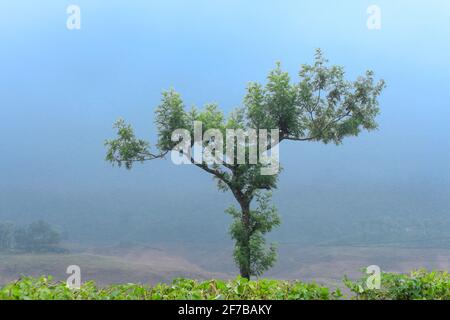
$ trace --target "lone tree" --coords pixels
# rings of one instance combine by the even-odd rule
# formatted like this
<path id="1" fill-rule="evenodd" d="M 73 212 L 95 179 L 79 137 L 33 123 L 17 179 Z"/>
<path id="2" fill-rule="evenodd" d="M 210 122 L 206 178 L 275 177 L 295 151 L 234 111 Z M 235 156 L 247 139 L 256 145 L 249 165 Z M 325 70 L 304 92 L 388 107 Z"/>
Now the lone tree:
<path id="1" fill-rule="evenodd" d="M 242 107 L 233 111 L 227 119 L 215 104 L 208 104 L 201 111 L 194 108 L 187 111 L 179 94 L 172 90 L 163 92 L 161 104 L 156 108 L 156 123 L 158 130 L 157 153 L 151 152 L 149 143 L 136 137 L 132 127 L 119 119 L 114 126 L 117 130 L 116 139 L 106 141 L 107 153 L 106 160 L 131 170 L 133 163 L 163 158 L 180 143 L 179 137 L 172 135 L 176 129 L 184 129 L 192 136 L 194 132 L 194 123 L 198 121 L 202 122 L 202 134 L 209 129 L 217 129 L 224 135 L 228 129 L 242 130 L 277 129 L 278 141 L 271 139 L 267 150 L 272 151 L 275 146 L 285 140 L 300 141 L 315 141 L 340 145 L 345 137 L 356 136 L 363 130 L 373 130 L 378 127 L 375 119 L 379 112 L 378 98 L 385 85 L 383 79 L 375 83 L 373 71 L 368 71 L 354 81 L 346 81 L 343 66 L 329 66 L 321 51 L 317 49 L 313 65 L 301 65 L 298 83 L 292 83 L 288 73 L 282 71 L 279 64 L 269 73 L 266 86 L 256 83 L 249 83 Z M 274 245 L 267 246 L 264 235 L 281 223 L 275 207 L 270 204 L 271 190 L 276 189 L 278 174 L 267 175 L 261 174 L 261 169 L 268 165 L 263 162 L 253 163 L 249 160 L 250 143 L 244 143 L 246 163 L 235 161 L 237 156 L 233 149 L 232 160 L 221 163 L 195 160 L 190 152 L 183 154 L 189 162 L 210 174 L 217 180 L 218 188 L 223 191 L 230 190 L 238 203 L 240 208 L 230 207 L 227 211 L 234 219 L 229 231 L 235 242 L 234 259 L 239 267 L 241 276 L 248 279 L 252 276 L 259 276 L 273 265 L 276 259 L 276 249 Z M 211 138 L 202 142 L 203 146 L 215 141 Z M 251 204 L 254 199 L 257 204 L 253 209 Z"/>

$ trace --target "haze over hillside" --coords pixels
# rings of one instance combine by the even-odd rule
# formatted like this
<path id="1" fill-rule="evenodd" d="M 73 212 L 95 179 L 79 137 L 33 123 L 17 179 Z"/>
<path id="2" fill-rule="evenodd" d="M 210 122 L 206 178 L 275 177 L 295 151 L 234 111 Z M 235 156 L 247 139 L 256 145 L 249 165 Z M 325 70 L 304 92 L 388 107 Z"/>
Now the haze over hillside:
<path id="1" fill-rule="evenodd" d="M 66 30 L 66 3 L 47 0 L 36 5 L 31 1 L 19 0 L 0 3 L 0 177 L 0 222 L 10 221 L 23 225 L 43 219 L 60 231 L 66 246 L 111 247 L 125 243 L 163 248 L 183 273 L 187 265 L 200 274 L 231 274 L 234 268 L 215 269 L 215 264 L 232 263 L 228 230 L 231 218 L 223 211 L 235 202 L 229 194 L 218 192 L 212 178 L 193 166 L 176 166 L 170 161 L 154 161 L 128 171 L 106 164 L 104 140 L 113 136 L 112 124 L 120 116 L 133 123 L 138 136 L 155 143 L 154 109 L 159 104 L 161 91 L 173 87 L 182 94 L 188 106 L 216 102 L 227 112 L 241 104 L 248 81 L 265 82 L 266 73 L 279 61 L 296 81 L 301 63 L 312 63 L 315 49 L 321 47 L 330 63 L 344 66 L 350 80 L 370 68 L 389 85 L 380 98 L 379 130 L 347 140 L 341 147 L 311 143 L 286 143 L 281 146 L 280 159 L 283 169 L 274 199 L 282 218 L 282 225 L 269 236 L 278 243 L 283 259 L 272 275 L 291 277 L 299 273 L 283 260 L 292 257 L 296 267 L 304 253 L 298 248 L 318 246 L 405 248 L 393 264 L 407 260 L 411 267 L 419 249 L 444 250 L 430 259 L 439 267 L 447 257 L 450 246 L 450 110 L 446 95 L 450 82 L 449 3 L 444 1 L 377 1 L 383 13 L 382 30 L 369 30 L 366 25 L 368 1 L 190 1 L 143 1 L 125 5 L 124 1 L 77 1 L 82 10 L 82 29 L 77 31 Z M 224 251 L 221 261 L 203 265 L 208 254 Z M 339 261 L 340 257 L 325 250 L 322 257 L 309 260 L 320 264 L 325 257 Z M 358 263 L 370 262 L 362 252 Z M 3 270 L 14 269 L 14 259 Z M 373 257 L 382 257 L 387 252 L 380 250 Z M 202 259 L 191 259 L 197 250 Z M 396 259 L 395 251 L 389 251 L 388 256 Z"/>

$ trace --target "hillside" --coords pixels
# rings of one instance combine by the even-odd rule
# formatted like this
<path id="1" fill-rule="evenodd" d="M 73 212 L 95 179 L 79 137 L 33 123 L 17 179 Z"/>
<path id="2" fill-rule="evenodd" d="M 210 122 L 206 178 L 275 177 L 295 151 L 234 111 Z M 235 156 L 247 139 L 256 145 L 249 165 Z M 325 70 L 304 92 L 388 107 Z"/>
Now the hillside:
<path id="1" fill-rule="evenodd" d="M 167 283 L 178 277 L 198 279 L 230 279 L 237 275 L 237 271 L 232 259 L 232 249 L 207 245 L 201 246 L 188 246 L 181 244 L 177 247 L 161 245 L 157 247 L 138 245 L 82 248 L 73 249 L 71 254 L 40 254 L 0 255 L 0 284 L 15 280 L 21 275 L 33 276 L 52 275 L 58 280 L 67 278 L 65 271 L 68 266 L 74 264 L 81 266 L 83 281 L 94 280 L 101 285 L 117 283 Z M 449 270 L 450 249 L 435 249 L 380 247 L 304 247 L 293 244 L 280 245 L 280 253 L 277 265 L 264 276 L 269 278 L 308 281 L 315 281 L 333 287 L 341 285 L 343 276 L 347 275 L 354 279 L 361 277 L 360 269 L 373 264 L 379 265 L 383 271 L 402 273 L 421 268 L 441 270 Z"/>
<path id="2" fill-rule="evenodd" d="M 100 285 L 116 283 L 146 283 L 169 282 L 178 277 L 183 277 L 199 279 L 226 277 L 223 273 L 208 272 L 194 264 L 180 257 L 170 255 L 160 250 L 139 248 L 139 250 L 96 250 L 70 254 L 0 254 L 0 285 L 14 280 L 23 275 L 37 277 L 43 275 L 53 275 L 56 280 L 63 280 L 67 278 L 65 271 L 69 265 L 78 265 L 81 269 L 83 281 L 93 280 Z"/>

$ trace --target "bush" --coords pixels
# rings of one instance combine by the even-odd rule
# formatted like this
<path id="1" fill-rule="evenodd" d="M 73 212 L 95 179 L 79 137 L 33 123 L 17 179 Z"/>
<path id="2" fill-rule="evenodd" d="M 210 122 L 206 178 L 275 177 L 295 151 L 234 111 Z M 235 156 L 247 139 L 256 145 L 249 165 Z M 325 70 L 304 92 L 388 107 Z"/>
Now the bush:
<path id="1" fill-rule="evenodd" d="M 380 289 L 368 289 L 365 285 L 367 276 L 355 282 L 345 279 L 344 282 L 349 289 L 355 294 L 354 299 L 365 300 L 450 300 L 450 274 L 443 271 L 438 271 L 428 272 L 425 270 L 412 271 L 409 275 L 404 274 L 382 273 Z"/>
<path id="2" fill-rule="evenodd" d="M 12 249 L 14 244 L 14 235 L 15 231 L 14 224 L 6 222 L 0 222 L 0 251 L 6 251 Z"/>
<path id="3" fill-rule="evenodd" d="M 59 232 L 55 231 L 51 225 L 43 221 L 38 221 L 32 223 L 26 227 L 17 227 L 11 223 L 0 223 L 0 251 L 19 252 L 62 252 L 64 250 L 58 246 L 61 240 Z"/>
<path id="4" fill-rule="evenodd" d="M 34 252 L 46 252 L 55 251 L 61 239 L 60 234 L 53 229 L 51 225 L 43 221 L 38 221 L 30 224 L 27 228 L 19 229 L 16 232 L 15 238 L 16 244 L 16 248 L 23 251 Z"/>
<path id="5" fill-rule="evenodd" d="M 253 281 L 249 281 L 239 277 L 233 280 L 227 281 L 218 280 L 200 281 L 188 279 L 176 279 L 170 284 L 156 284 L 154 287 L 136 284 L 113 285 L 103 288 L 97 287 L 93 281 L 84 283 L 80 289 L 68 289 L 65 283 L 53 281 L 51 277 L 44 277 L 38 278 L 24 277 L 15 282 L 8 284 L 0 289 L 0 300 L 142 300 L 286 300 L 336 300 L 345 298 L 338 289 L 334 291 L 318 284 L 295 281 L 285 281 L 264 279 Z M 365 288 L 366 277 L 353 282 L 347 279 L 343 280 L 352 293 L 350 298 L 360 300 L 450 300 L 450 275 L 446 272 L 427 272 L 423 270 L 419 270 L 408 275 L 388 273 L 382 273 L 380 290 Z"/>
<path id="6" fill-rule="evenodd" d="M 295 282 L 268 280 L 249 281 L 240 277 L 231 281 L 212 280 L 200 282 L 188 279 L 175 279 L 172 284 L 158 284 L 153 287 L 135 284 L 112 285 L 104 288 L 99 288 L 92 282 L 87 282 L 79 289 L 68 289 L 64 283 L 53 282 L 51 277 L 45 277 L 37 278 L 25 277 L 0 289 L 0 300 L 28 300 L 32 299 L 57 300 L 146 300 L 226 300 L 230 299 L 249 300 L 274 299 L 299 300 L 324 300 L 337 299 L 342 296 L 339 291 L 331 292 L 328 288 L 315 284 L 308 284 L 300 282 Z"/>

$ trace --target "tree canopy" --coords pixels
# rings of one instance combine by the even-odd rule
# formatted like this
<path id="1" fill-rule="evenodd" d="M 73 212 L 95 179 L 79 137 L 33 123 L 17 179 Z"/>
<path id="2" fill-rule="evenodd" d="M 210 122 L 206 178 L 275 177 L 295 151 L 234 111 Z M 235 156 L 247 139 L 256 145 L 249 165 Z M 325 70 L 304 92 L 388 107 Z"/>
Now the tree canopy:
<path id="1" fill-rule="evenodd" d="M 276 130 L 277 139 L 273 140 L 270 131 L 268 152 L 272 150 L 285 140 L 298 141 L 313 141 L 325 143 L 341 144 L 346 137 L 356 136 L 363 130 L 371 131 L 377 128 L 376 117 L 380 113 L 378 99 L 385 85 L 383 80 L 375 81 L 373 71 L 368 71 L 353 81 L 346 80 L 344 68 L 340 66 L 329 65 L 321 50 L 317 50 L 313 64 L 303 64 L 298 73 L 299 82 L 292 82 L 289 73 L 282 70 L 280 62 L 269 74 L 265 85 L 253 82 L 248 85 L 242 106 L 225 116 L 217 104 L 207 104 L 201 109 L 186 107 L 180 95 L 173 89 L 163 92 L 160 105 L 156 108 L 155 117 L 158 133 L 156 151 L 151 150 L 150 143 L 135 136 L 132 126 L 120 119 L 114 125 L 117 131 L 117 138 L 106 141 L 107 151 L 106 159 L 112 163 L 131 169 L 134 163 L 163 158 L 176 147 L 180 139 L 172 134 L 177 130 L 183 129 L 192 137 L 195 133 L 195 123 L 202 122 L 202 135 L 215 128 L 224 137 L 229 129 L 255 130 Z M 273 246 L 266 247 L 264 235 L 280 224 L 280 220 L 274 207 L 269 205 L 270 199 L 270 191 L 276 188 L 278 174 L 262 174 L 261 169 L 268 165 L 264 162 L 252 163 L 248 160 L 251 146 L 248 142 L 244 147 L 246 151 L 246 163 L 238 163 L 236 149 L 232 153 L 232 160 L 219 163 L 197 162 L 190 152 L 185 155 L 191 163 L 213 176 L 217 181 L 219 190 L 231 191 L 240 206 L 240 211 L 232 207 L 227 211 L 235 218 L 229 232 L 236 243 L 234 255 L 242 276 L 248 278 L 253 275 L 260 275 L 275 263 L 275 250 Z M 202 141 L 202 147 L 206 147 L 214 139 L 210 138 Z M 249 205 L 256 196 L 258 206 L 252 209 Z M 227 141 L 221 147 L 227 149 Z"/>

